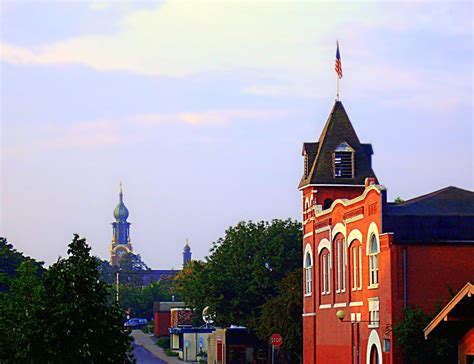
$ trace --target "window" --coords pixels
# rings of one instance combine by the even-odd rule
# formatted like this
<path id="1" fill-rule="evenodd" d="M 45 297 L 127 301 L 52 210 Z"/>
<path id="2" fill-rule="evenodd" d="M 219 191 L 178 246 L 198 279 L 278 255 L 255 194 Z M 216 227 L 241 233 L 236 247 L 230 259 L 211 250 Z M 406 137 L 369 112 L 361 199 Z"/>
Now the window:
<path id="1" fill-rule="evenodd" d="M 351 249 L 352 265 L 351 263 L 352 271 L 352 290 L 362 290 L 362 245 L 353 243 L 355 245 Z"/>
<path id="2" fill-rule="evenodd" d="M 323 209 L 324 210 L 329 209 L 331 206 L 333 202 L 333 200 L 329 198 L 328 198 L 324 200 Z"/>
<path id="3" fill-rule="evenodd" d="M 369 363 L 372 364 L 378 364 L 380 363 L 379 358 L 379 356 L 377 348 L 375 344 L 371 347 Z"/>
<path id="4" fill-rule="evenodd" d="M 309 296 L 312 292 L 312 260 L 311 255 L 309 252 L 306 254 L 305 265 L 305 293 Z"/>
<path id="5" fill-rule="evenodd" d="M 378 239 L 374 233 L 370 241 L 369 254 L 369 286 L 377 286 L 379 282 L 379 273 L 378 262 L 379 248 Z"/>
<path id="6" fill-rule="evenodd" d="M 336 148 L 333 154 L 333 158 L 334 178 L 354 178 L 354 151 L 345 141 Z"/>
<path id="7" fill-rule="evenodd" d="M 391 352 L 390 351 L 390 339 L 384 339 L 383 342 L 383 351 L 387 353 Z"/>
<path id="8" fill-rule="evenodd" d="M 345 292 L 346 286 L 346 252 L 345 245 L 346 247 L 345 239 L 341 238 L 336 240 L 335 247 L 335 255 L 336 263 L 335 261 L 337 271 L 336 272 L 336 292 Z"/>
<path id="9" fill-rule="evenodd" d="M 326 295 L 330 293 L 330 266 L 331 266 L 330 262 L 331 256 L 330 258 L 330 253 L 327 251 L 321 254 L 321 262 L 320 267 L 321 275 L 320 273 L 321 281 L 321 293 L 322 295 Z"/>
<path id="10" fill-rule="evenodd" d="M 373 328 L 378 327 L 379 327 L 379 299 L 377 298 L 370 298 L 368 299 L 369 307 L 369 314 L 370 318 L 369 327 Z"/>

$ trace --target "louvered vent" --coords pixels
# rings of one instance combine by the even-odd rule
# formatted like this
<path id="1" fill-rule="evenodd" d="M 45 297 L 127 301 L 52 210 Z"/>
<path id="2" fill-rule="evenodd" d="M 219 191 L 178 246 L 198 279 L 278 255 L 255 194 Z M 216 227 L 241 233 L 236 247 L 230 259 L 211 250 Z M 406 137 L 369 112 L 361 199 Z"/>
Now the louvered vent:
<path id="1" fill-rule="evenodd" d="M 354 178 L 354 151 L 346 142 L 342 142 L 336 149 L 333 154 L 334 176 L 335 178 L 348 179 Z"/>

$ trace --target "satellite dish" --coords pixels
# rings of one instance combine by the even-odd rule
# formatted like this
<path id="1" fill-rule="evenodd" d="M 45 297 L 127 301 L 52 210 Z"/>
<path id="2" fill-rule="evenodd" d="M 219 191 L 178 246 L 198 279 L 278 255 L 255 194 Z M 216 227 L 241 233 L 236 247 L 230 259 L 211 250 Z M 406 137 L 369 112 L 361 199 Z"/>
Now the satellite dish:
<path id="1" fill-rule="evenodd" d="M 214 323 L 214 319 L 210 313 L 209 312 L 209 306 L 207 306 L 203 309 L 202 313 L 202 317 L 203 321 L 207 324 L 211 324 Z"/>

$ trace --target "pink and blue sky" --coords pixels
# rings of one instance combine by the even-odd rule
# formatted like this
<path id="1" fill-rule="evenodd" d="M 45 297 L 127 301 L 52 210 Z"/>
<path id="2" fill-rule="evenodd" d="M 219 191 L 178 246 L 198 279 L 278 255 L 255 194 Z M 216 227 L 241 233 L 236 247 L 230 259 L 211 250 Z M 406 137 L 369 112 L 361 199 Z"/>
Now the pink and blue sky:
<path id="1" fill-rule="evenodd" d="M 211 243 L 223 235 L 226 228 L 242 220 L 300 219 L 301 197 L 297 187 L 302 171 L 301 143 L 318 139 L 335 98 L 335 42 L 339 39 L 344 76 L 341 82 L 341 99 L 362 142 L 371 142 L 374 148 L 373 165 L 380 182 L 388 188 L 390 199 L 400 196 L 406 199 L 451 185 L 474 190 L 473 157 L 472 2 L 232 2 L 174 1 L 152 2 L 95 1 L 59 2 L 0 1 L 1 30 L 1 199 L 0 234 L 28 255 L 49 263 L 66 254 L 68 241 L 75 232 L 87 238 L 95 254 L 108 259 L 113 209 L 118 201 L 118 181 L 123 180 L 125 205 L 130 209 L 131 234 L 135 250 L 152 268 L 180 268 L 185 238 L 189 238 L 195 259 L 206 256 Z"/>

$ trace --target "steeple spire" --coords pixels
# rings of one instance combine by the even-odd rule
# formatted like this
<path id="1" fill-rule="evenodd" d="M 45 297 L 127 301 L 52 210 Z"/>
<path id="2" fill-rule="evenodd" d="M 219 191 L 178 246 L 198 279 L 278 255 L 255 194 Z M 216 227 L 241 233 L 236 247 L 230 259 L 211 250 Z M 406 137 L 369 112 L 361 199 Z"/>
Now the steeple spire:
<path id="1" fill-rule="evenodd" d="M 189 245 L 189 241 L 190 240 L 186 239 L 186 244 L 183 250 L 183 267 L 187 265 L 191 260 L 192 255 L 190 246 Z"/>
<path id="2" fill-rule="evenodd" d="M 115 222 L 112 223 L 113 231 L 113 236 L 111 246 L 111 262 L 113 265 L 117 265 L 122 257 L 127 253 L 132 252 L 132 248 L 130 236 L 130 224 L 127 220 L 129 212 L 123 201 L 123 192 L 122 183 L 120 180 L 119 187 L 119 202 L 114 210 L 114 214 Z"/>

